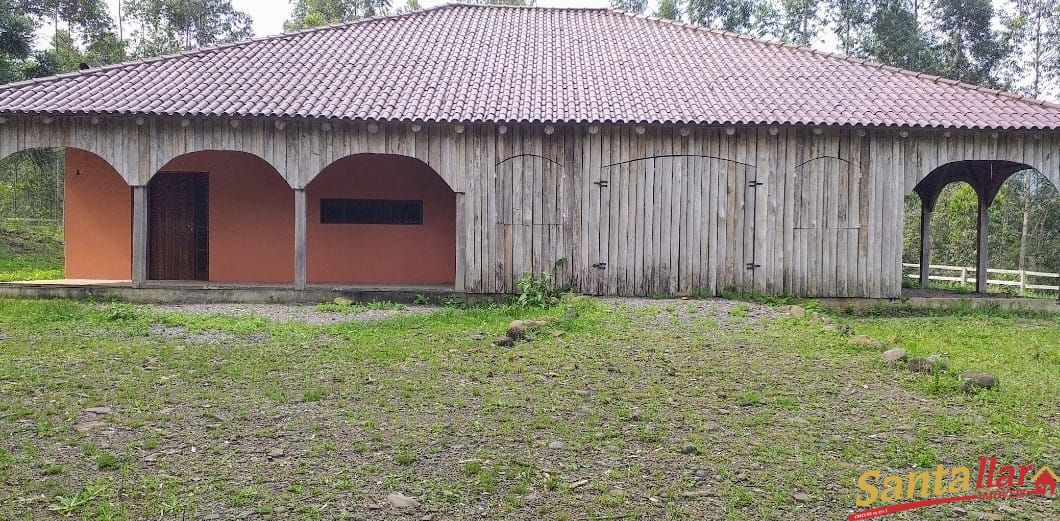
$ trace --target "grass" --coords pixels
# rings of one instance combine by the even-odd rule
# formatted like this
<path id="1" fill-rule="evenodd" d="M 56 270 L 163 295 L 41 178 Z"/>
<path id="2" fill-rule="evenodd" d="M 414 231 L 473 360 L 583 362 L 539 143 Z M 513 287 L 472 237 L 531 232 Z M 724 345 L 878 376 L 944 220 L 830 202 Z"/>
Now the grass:
<path id="1" fill-rule="evenodd" d="M 0 282 L 24 280 L 46 280 L 63 278 L 64 272 L 62 226 L 26 226 L 5 222 L 0 224 Z"/>
<path id="2" fill-rule="evenodd" d="M 1002 383 L 999 391 L 963 394 L 949 374 L 936 379 L 883 365 L 877 352 L 809 318 L 796 321 L 760 304 L 707 301 L 600 300 L 576 296 L 547 311 L 504 306 L 453 308 L 377 321 L 319 325 L 241 317 L 163 313 L 125 304 L 0 299 L 0 519 L 122 519 L 260 516 L 267 519 L 388 519 L 400 516 L 384 499 L 400 491 L 422 503 L 413 520 L 433 510 L 437 518 L 542 519 L 833 519 L 847 516 L 853 507 L 856 475 L 873 468 L 905 472 L 941 463 L 972 465 L 979 455 L 997 454 L 1005 461 L 1057 464 L 1060 321 L 1057 316 L 964 310 L 948 313 L 907 309 L 833 316 L 856 333 L 905 347 L 915 356 L 944 352 L 954 370 L 975 369 L 998 373 Z M 512 319 L 549 318 L 550 323 L 529 342 L 501 349 L 490 342 Z M 1010 505 L 1029 518 L 1060 517 L 1056 501 L 1019 500 Z M 98 429 L 79 434 L 72 427 L 88 419 L 85 408 L 112 407 Z M 945 519 L 951 507 L 935 507 L 921 517 Z M 995 512 L 996 504 L 968 505 L 970 510 Z M 796 490 L 814 500 L 794 502 Z"/>

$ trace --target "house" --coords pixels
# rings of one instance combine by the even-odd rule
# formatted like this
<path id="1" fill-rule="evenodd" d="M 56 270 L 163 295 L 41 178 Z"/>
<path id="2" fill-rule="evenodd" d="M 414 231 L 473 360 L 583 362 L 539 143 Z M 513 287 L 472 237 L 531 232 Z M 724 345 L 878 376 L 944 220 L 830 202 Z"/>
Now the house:
<path id="1" fill-rule="evenodd" d="M 1033 476 L 1032 481 L 1035 485 L 1036 492 L 1043 494 L 1056 494 L 1057 483 L 1060 479 L 1048 466 L 1044 466 Z"/>
<path id="2" fill-rule="evenodd" d="M 33 147 L 65 147 L 66 275 L 72 279 L 126 280 L 134 288 L 198 281 L 232 286 L 269 284 L 294 289 L 328 286 L 442 287 L 465 293 L 511 293 L 524 273 L 548 272 L 562 259 L 555 277 L 586 293 L 611 295 L 716 294 L 728 289 L 809 296 L 900 297 L 904 196 L 920 194 L 927 224 L 938 192 L 949 182 L 968 181 L 980 196 L 981 218 L 1007 176 L 1032 167 L 1060 186 L 1060 105 L 831 54 L 618 11 L 454 4 L 0 86 L 0 157 Z M 990 227 L 980 218 L 979 245 L 985 245 Z M 930 236 L 925 233 L 923 263 L 929 262 Z M 985 248 L 980 248 L 979 273 L 987 266 Z"/>

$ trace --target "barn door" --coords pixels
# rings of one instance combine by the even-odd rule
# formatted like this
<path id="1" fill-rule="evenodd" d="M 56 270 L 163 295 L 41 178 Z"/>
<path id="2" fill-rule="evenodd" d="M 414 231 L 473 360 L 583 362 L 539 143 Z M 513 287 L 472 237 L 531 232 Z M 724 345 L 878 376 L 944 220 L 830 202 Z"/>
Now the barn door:
<path id="1" fill-rule="evenodd" d="M 496 165 L 496 192 L 500 200 L 498 216 L 503 235 L 503 259 L 501 278 L 507 292 L 516 291 L 518 280 L 528 273 L 538 276 L 544 273 L 553 274 L 556 285 L 565 286 L 571 284 L 572 236 L 572 190 L 571 181 L 560 164 L 552 159 L 536 155 L 526 154 L 509 158 Z"/>
<path id="2" fill-rule="evenodd" d="M 591 270 L 588 291 L 598 294 L 638 295 L 670 295 L 717 294 L 726 289 L 749 291 L 754 288 L 754 268 L 761 263 L 755 257 L 755 168 L 750 165 L 711 156 L 669 155 L 645 158 L 604 166 L 590 191 L 589 218 L 599 233 L 590 235 Z"/>
<path id="3" fill-rule="evenodd" d="M 792 293 L 813 296 L 838 296 L 856 293 L 860 279 L 858 262 L 861 213 L 861 168 L 853 162 L 836 157 L 817 157 L 797 166 L 794 173 L 794 249 L 796 253 Z"/>
<path id="4" fill-rule="evenodd" d="M 187 173 L 167 172 L 156 175 L 149 184 L 148 196 L 149 232 L 148 271 L 150 280 L 208 280 L 208 178 L 206 173 Z"/>

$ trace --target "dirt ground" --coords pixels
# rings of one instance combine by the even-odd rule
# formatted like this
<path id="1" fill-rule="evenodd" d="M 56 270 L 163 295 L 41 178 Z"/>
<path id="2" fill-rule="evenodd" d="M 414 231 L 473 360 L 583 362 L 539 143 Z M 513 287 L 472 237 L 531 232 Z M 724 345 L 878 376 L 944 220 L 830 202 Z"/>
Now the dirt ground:
<path id="1" fill-rule="evenodd" d="M 967 401 L 926 396 L 907 385 L 918 376 L 881 365 L 876 349 L 851 345 L 847 336 L 811 317 L 796 320 L 771 306 L 718 300 L 580 299 L 539 315 L 550 324 L 509 349 L 491 343 L 518 314 L 502 309 L 415 308 L 328 314 L 306 306 L 157 306 L 167 319 L 131 314 L 104 332 L 93 323 L 96 311 L 63 308 L 71 320 L 47 326 L 5 322 L 0 382 L 0 518 L 167 519 L 517 519 L 606 520 L 629 519 L 841 519 L 854 512 L 855 477 L 869 468 L 898 473 L 937 465 L 972 465 L 981 454 L 997 454 L 1003 461 L 1055 461 L 1057 450 L 1021 442 L 1021 434 L 1001 433 Z M 1060 519 L 1055 500 L 1039 499 L 946 506 L 887 519 Z M 243 322 L 203 323 L 202 315 L 216 313 L 275 322 L 264 326 Z M 202 343 L 188 335 L 222 335 Z M 34 338 L 37 348 L 19 347 Z"/>

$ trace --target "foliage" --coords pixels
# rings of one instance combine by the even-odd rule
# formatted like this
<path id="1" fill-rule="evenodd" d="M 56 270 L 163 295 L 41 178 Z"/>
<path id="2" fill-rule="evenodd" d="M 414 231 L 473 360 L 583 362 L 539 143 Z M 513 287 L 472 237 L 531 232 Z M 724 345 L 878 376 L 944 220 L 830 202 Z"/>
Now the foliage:
<path id="1" fill-rule="evenodd" d="M 284 27 L 287 31 L 306 29 L 341 22 L 346 22 L 368 17 L 387 14 L 391 5 L 390 0 L 295 0 L 291 18 L 285 22 Z M 418 1 L 415 6 L 418 10 Z"/>
<path id="2" fill-rule="evenodd" d="M 27 17 L 23 11 L 16 10 L 12 4 L 12 0 L 0 0 L 0 84 L 20 80 L 22 63 L 30 54 L 33 40 L 33 22 Z"/>
<path id="3" fill-rule="evenodd" d="M 252 21 L 249 15 L 234 8 L 230 0 L 122 0 L 127 17 L 138 27 L 134 33 L 135 46 L 134 53 L 137 57 L 151 57 L 190 49 L 245 39 L 253 36 Z"/>
<path id="4" fill-rule="evenodd" d="M 647 0 L 610 0 L 610 8 L 633 13 L 643 13 L 647 7 Z"/>
<path id="5" fill-rule="evenodd" d="M 679 3 L 677 0 L 660 0 L 655 12 L 655 16 L 663 19 L 674 20 L 680 20 L 682 16 Z"/>
<path id="6" fill-rule="evenodd" d="M 569 261 L 565 258 L 560 258 L 550 271 L 535 275 L 527 271 L 517 283 L 518 295 L 515 303 L 524 308 L 547 308 L 557 304 L 560 294 L 568 289 L 557 287 L 554 281 L 558 270 L 566 266 Z"/>
<path id="7" fill-rule="evenodd" d="M 0 281 L 60 279 L 64 274 L 62 229 L 59 225 L 39 226 L 28 226 L 5 222 L 0 227 Z"/>

